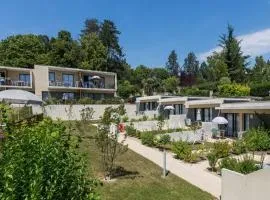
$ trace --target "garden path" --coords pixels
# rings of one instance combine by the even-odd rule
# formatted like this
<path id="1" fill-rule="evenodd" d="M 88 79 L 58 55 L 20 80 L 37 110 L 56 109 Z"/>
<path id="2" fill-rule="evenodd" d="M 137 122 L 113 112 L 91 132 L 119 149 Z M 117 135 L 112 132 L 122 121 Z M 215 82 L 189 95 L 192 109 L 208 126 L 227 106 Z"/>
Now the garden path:
<path id="1" fill-rule="evenodd" d="M 208 165 L 208 161 L 204 161 L 194 164 L 188 164 L 174 158 L 172 153 L 168 152 L 167 155 L 167 170 L 190 183 L 209 193 L 218 198 L 221 194 L 221 179 L 218 175 L 210 173 L 207 169 Z M 150 160 L 155 163 L 161 167 L 163 166 L 163 153 L 157 149 L 145 146 L 141 144 L 140 140 L 135 138 L 127 137 L 124 144 L 128 144 L 128 148 Z"/>

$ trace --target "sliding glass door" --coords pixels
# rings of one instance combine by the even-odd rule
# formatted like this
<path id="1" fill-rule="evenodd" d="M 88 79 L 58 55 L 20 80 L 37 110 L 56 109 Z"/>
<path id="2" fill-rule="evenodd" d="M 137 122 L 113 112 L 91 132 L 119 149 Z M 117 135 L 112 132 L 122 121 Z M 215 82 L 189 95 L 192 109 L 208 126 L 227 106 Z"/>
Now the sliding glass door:
<path id="1" fill-rule="evenodd" d="M 72 74 L 63 74 L 63 75 L 62 79 L 63 77 L 63 82 L 64 86 L 69 87 L 73 87 L 74 85 L 74 75 Z"/>

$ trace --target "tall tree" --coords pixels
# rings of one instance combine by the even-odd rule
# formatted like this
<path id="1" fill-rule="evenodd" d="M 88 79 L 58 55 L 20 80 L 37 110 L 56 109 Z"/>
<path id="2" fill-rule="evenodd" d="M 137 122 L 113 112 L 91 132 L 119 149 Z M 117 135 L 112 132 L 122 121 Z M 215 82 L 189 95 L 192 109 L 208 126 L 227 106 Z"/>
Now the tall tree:
<path id="1" fill-rule="evenodd" d="M 168 60 L 166 64 L 166 67 L 168 71 L 170 74 L 171 75 L 178 77 L 180 73 L 180 67 L 178 61 L 177 55 L 175 51 L 176 50 L 172 50 L 168 58 Z"/>
<path id="2" fill-rule="evenodd" d="M 90 33 L 92 34 L 87 34 L 82 37 L 81 40 L 82 61 L 81 66 L 86 69 L 98 70 L 103 71 L 105 70 L 104 67 L 106 64 L 107 54 L 107 50 L 104 46 L 101 41 L 95 33 Z"/>
<path id="3" fill-rule="evenodd" d="M 227 30 L 227 34 L 224 34 L 220 36 L 219 45 L 224 50 L 222 51 L 225 61 L 226 65 L 228 66 L 228 70 L 231 80 L 238 82 L 243 82 L 245 78 L 246 68 L 248 64 L 245 60 L 249 57 L 248 56 L 244 56 L 240 45 L 241 41 L 237 39 L 234 35 L 234 28 L 230 25 L 228 25 Z"/>
<path id="4" fill-rule="evenodd" d="M 183 68 L 186 73 L 189 74 L 196 76 L 198 75 L 199 71 L 199 61 L 198 61 L 196 56 L 193 52 L 189 52 L 187 56 L 184 61 Z"/>
<path id="5" fill-rule="evenodd" d="M 163 80 L 169 78 L 169 75 L 168 71 L 164 68 L 152 68 L 151 76 L 152 76 L 160 80 Z"/>
<path id="6" fill-rule="evenodd" d="M 259 56 L 255 58 L 255 63 L 254 67 L 251 72 L 252 76 L 250 81 L 255 83 L 259 83 L 269 81 L 270 79 L 270 67 L 269 63 L 266 62 L 262 56 Z"/>
<path id="7" fill-rule="evenodd" d="M 159 83 L 156 78 L 145 78 L 147 79 L 143 79 L 142 83 L 143 85 L 144 93 L 147 95 L 153 95 L 154 92 L 156 92 L 156 88 L 157 88 Z"/>
<path id="8" fill-rule="evenodd" d="M 81 56 L 80 47 L 77 41 L 72 39 L 70 32 L 63 30 L 58 33 L 58 34 L 57 38 L 52 38 L 50 44 L 51 42 L 51 50 L 49 54 L 50 60 L 50 64 L 52 65 L 68 67 L 79 67 L 80 62 L 81 60 Z"/>
<path id="9" fill-rule="evenodd" d="M 144 87 L 143 86 L 143 80 L 147 79 L 151 73 L 151 69 L 143 65 L 139 65 L 134 71 L 133 74 L 131 81 L 134 84 L 139 85 L 140 88 Z"/>
<path id="10" fill-rule="evenodd" d="M 26 34 L 28 35 L 20 35 L 10 36 L 0 42 L 0 65 L 12 66 L 17 67 L 33 67 L 35 63 L 36 64 L 47 64 L 48 60 L 46 53 L 47 53 L 47 45 L 44 39 L 46 37 L 30 34 Z"/>
<path id="11" fill-rule="evenodd" d="M 228 67 L 226 63 L 225 62 L 224 57 L 219 53 L 214 53 L 214 54 L 208 57 L 207 59 L 209 71 L 208 72 L 212 77 L 207 81 L 218 81 L 223 77 L 228 77 L 229 75 L 228 71 Z"/>
<path id="12" fill-rule="evenodd" d="M 100 24 L 98 20 L 94 18 L 90 19 L 86 19 L 84 23 L 84 28 L 85 29 L 81 30 L 81 36 L 85 36 L 85 35 L 94 33 L 98 35 L 99 35 L 100 29 Z"/>
<path id="13" fill-rule="evenodd" d="M 120 33 L 113 21 L 108 20 L 104 20 L 101 26 L 100 34 L 100 38 L 103 44 L 107 49 L 108 50 L 106 67 L 107 71 L 111 71 L 113 72 L 120 73 L 122 72 L 124 68 L 123 66 L 125 61 L 124 60 L 124 55 L 120 46 L 119 41 L 119 37 Z"/>

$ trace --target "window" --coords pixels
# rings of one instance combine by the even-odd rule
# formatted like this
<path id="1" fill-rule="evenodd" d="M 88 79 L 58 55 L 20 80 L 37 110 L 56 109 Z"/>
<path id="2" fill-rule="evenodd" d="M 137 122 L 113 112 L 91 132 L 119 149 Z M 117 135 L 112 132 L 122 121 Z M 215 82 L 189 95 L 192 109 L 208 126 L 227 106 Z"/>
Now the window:
<path id="1" fill-rule="evenodd" d="M 69 100 L 74 99 L 74 93 L 63 93 L 63 95 L 62 99 L 65 100 Z"/>
<path id="2" fill-rule="evenodd" d="M 30 74 L 20 74 L 19 76 L 19 80 L 24 82 L 25 85 L 30 85 Z"/>
<path id="3" fill-rule="evenodd" d="M 249 128 L 250 115 L 248 114 L 244 114 L 244 131 L 247 131 Z"/>
<path id="4" fill-rule="evenodd" d="M 55 72 L 49 72 L 49 82 L 55 82 Z"/>
<path id="5" fill-rule="evenodd" d="M 74 75 L 72 74 L 63 74 L 63 82 L 64 86 L 69 87 L 75 86 L 74 85 Z"/>

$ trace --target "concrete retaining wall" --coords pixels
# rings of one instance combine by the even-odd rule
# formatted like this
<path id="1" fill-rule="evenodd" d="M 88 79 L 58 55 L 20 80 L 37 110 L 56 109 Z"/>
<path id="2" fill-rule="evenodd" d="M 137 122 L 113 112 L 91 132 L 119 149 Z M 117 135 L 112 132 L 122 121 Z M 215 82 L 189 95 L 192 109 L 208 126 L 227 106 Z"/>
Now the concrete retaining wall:
<path id="1" fill-rule="evenodd" d="M 222 170 L 222 194 L 221 199 L 224 200 L 263 200 L 270 199 L 269 191 L 270 185 L 270 168 L 266 168 L 261 170 L 260 170 L 247 175 L 245 175 L 232 171 L 225 169 Z"/>
<path id="2" fill-rule="evenodd" d="M 158 121 L 156 120 L 149 121 L 151 120 L 147 121 L 142 121 L 132 122 L 134 126 L 134 128 L 140 131 L 145 131 L 158 130 Z M 184 119 L 185 119 L 184 115 L 178 118 L 166 120 L 165 121 L 163 128 L 165 130 L 170 129 L 185 128 L 185 123 Z M 129 124 L 131 123 L 126 123 Z"/>

